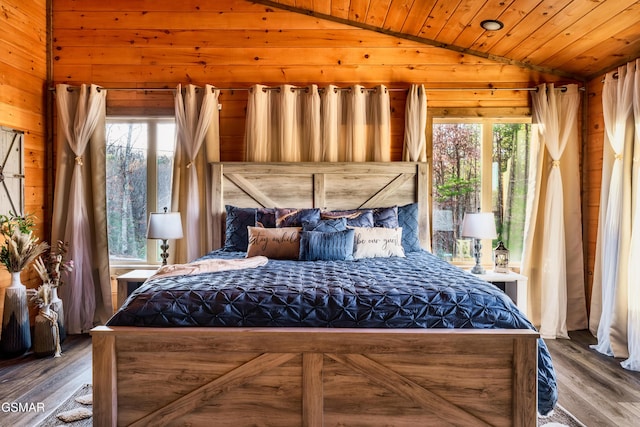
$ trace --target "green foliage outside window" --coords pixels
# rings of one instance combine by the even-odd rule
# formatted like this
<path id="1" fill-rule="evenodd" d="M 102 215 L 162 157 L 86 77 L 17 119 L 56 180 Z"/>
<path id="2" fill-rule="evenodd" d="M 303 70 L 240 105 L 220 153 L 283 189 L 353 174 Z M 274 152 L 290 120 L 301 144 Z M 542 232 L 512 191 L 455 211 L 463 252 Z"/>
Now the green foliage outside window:
<path id="1" fill-rule="evenodd" d="M 438 221 L 433 224 L 433 252 L 449 261 L 461 252 L 455 248 L 464 244 L 460 232 L 465 212 L 476 212 L 480 206 L 482 198 L 481 191 L 483 180 L 491 179 L 492 197 L 492 209 L 496 218 L 496 226 L 499 237 L 511 251 L 511 260 L 520 260 L 523 242 L 529 155 L 530 123 L 488 123 L 435 123 L 433 127 L 433 139 L 432 166 L 434 222 L 437 214 Z M 486 141 L 492 145 L 492 176 L 482 176 L 481 168 L 483 126 L 492 126 L 493 141 Z M 442 219 L 446 219 L 447 223 L 441 223 Z"/>

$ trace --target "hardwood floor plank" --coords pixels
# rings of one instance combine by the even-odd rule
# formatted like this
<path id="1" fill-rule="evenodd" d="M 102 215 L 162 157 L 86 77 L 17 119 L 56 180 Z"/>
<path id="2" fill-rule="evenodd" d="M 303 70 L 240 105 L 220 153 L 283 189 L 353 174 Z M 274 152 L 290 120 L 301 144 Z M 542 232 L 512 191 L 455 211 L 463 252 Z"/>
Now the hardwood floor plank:
<path id="1" fill-rule="evenodd" d="M 640 420 L 640 402 L 619 402 L 619 404 L 629 412 L 635 416 L 637 420 Z"/>
<path id="2" fill-rule="evenodd" d="M 31 353 L 15 359 L 0 360 L 0 402 L 14 402 L 35 404 L 37 410 L 26 412 L 3 412 L 0 424 L 8 426 L 35 426 L 53 412 L 82 385 L 92 382 L 92 375 L 91 338 L 87 335 L 69 336 L 62 345 L 63 353 L 60 358 L 47 357 L 43 358 L 37 358 Z"/>
<path id="3" fill-rule="evenodd" d="M 640 403 L 640 373 L 625 370 L 620 365 L 621 360 L 605 356 L 589 348 L 589 344 L 596 344 L 596 339 L 587 331 L 576 331 L 570 333 L 571 340 L 545 340 L 550 350 L 558 378 L 559 396 L 559 403 L 587 426 L 638 426 L 638 418 L 633 406 Z"/>

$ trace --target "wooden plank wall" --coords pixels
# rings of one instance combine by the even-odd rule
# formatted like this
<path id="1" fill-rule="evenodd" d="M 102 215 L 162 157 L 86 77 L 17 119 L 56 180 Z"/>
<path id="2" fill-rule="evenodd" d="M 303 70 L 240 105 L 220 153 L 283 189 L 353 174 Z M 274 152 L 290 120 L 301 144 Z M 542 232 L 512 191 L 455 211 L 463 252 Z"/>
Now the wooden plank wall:
<path id="1" fill-rule="evenodd" d="M 46 166 L 45 91 L 47 76 L 47 25 L 46 0 L 3 0 L 0 20 L 0 125 L 24 131 L 25 197 L 25 212 L 34 214 L 37 218 L 37 227 L 36 234 L 42 239 L 49 240 L 45 234 L 49 228 L 45 225 L 46 185 Z M 0 268 L 0 307 L 4 300 L 4 287 L 9 285 L 10 277 L 4 268 Z M 29 269 L 22 274 L 22 281 L 29 286 L 35 286 L 39 280 L 33 269 Z"/>
<path id="2" fill-rule="evenodd" d="M 211 84 L 224 88 L 246 88 L 253 84 L 362 84 L 368 87 L 381 83 L 394 88 L 406 88 L 411 83 L 424 83 L 431 87 L 457 87 L 488 88 L 480 91 L 434 92 L 429 94 L 429 106 L 453 108 L 497 107 L 511 109 L 529 106 L 528 92 L 518 91 L 490 91 L 491 87 L 527 87 L 543 81 L 558 82 L 558 77 L 540 74 L 514 66 L 474 57 L 329 21 L 255 4 L 244 0 L 220 0 L 213 2 L 194 0 L 175 1 L 115 0 L 107 2 L 85 2 L 74 0 L 56 0 L 53 6 L 53 78 L 56 83 L 95 83 L 110 87 L 175 87 L 178 83 Z M 243 135 L 247 91 L 224 90 L 220 98 L 223 107 L 220 120 L 222 161 L 244 160 Z M 110 113 L 172 112 L 171 94 L 131 92 L 111 92 L 107 98 Z M 400 160 L 403 136 L 405 92 L 392 92 L 392 158 Z"/>
<path id="3" fill-rule="evenodd" d="M 178 83 L 211 84 L 223 88 L 246 88 L 255 83 L 270 84 L 362 84 L 368 87 L 381 83 L 393 88 L 406 88 L 411 83 L 423 83 L 429 88 L 487 88 L 482 90 L 444 91 L 427 92 L 429 110 L 447 114 L 463 113 L 482 114 L 478 109 L 493 110 L 508 115 L 529 108 L 529 93 L 522 91 L 491 91 L 492 87 L 530 87 L 542 82 L 567 83 L 560 78 L 500 63 L 307 16 L 267 7 L 243 0 L 220 0 L 213 2 L 194 0 L 113 0 L 106 2 L 85 2 L 78 0 L 56 0 L 53 4 L 53 83 L 96 83 L 106 87 L 133 88 L 175 87 Z M 598 206 L 600 169 L 598 145 L 602 130 L 597 88 L 600 79 L 595 79 L 589 86 L 588 137 L 584 153 L 585 237 L 587 280 L 591 283 Z M 243 90 L 223 90 L 220 99 L 222 106 L 220 121 L 222 161 L 244 161 L 243 141 L 247 92 Z M 107 103 L 110 114 L 133 114 L 140 113 L 173 114 L 171 93 L 128 91 L 111 91 Z M 392 92 L 392 160 L 400 160 L 403 136 L 405 92 Z"/>
<path id="4" fill-rule="evenodd" d="M 583 233 L 585 252 L 585 272 L 588 308 L 590 307 L 591 291 L 594 270 L 601 187 L 603 154 L 604 133 L 605 129 L 604 124 L 602 101 L 603 75 L 588 82 L 586 91 L 587 97 L 587 108 L 586 145 L 583 150 Z"/>
<path id="5" fill-rule="evenodd" d="M 390 87 L 405 87 L 412 83 L 423 83 L 430 87 L 527 87 L 544 81 L 560 83 L 558 78 L 413 42 L 258 5 L 242 0 L 219 0 L 215 2 L 158 0 L 114 0 L 107 2 L 84 2 L 77 0 L 56 0 L 53 5 L 53 83 L 95 83 L 110 87 L 175 87 L 178 83 L 211 84 L 221 87 L 245 88 L 254 83 L 279 84 L 384 84 Z M 45 106 L 47 78 L 46 34 L 47 30 L 46 0 L 21 1 L 5 0 L 0 18 L 0 125 L 23 130 L 25 134 L 26 210 L 38 216 L 39 235 L 46 239 L 46 151 Z M 588 83 L 588 106 L 583 168 L 586 269 L 589 297 L 592 278 L 600 192 L 603 130 L 601 92 L 601 76 Z M 479 108 L 496 108 L 506 113 L 529 106 L 528 93 L 515 91 L 494 91 L 488 90 L 429 92 L 428 106 L 445 112 L 457 108 L 467 111 Z M 244 112 L 247 92 L 226 90 L 221 94 L 222 161 L 243 160 Z M 111 113 L 173 113 L 170 93 L 110 92 L 107 104 Z M 393 159 L 399 159 L 402 145 L 405 94 L 392 91 Z M 30 270 L 22 277 L 27 284 L 38 282 Z M 4 270 L 0 273 L 0 287 L 8 284 L 9 277 Z"/>

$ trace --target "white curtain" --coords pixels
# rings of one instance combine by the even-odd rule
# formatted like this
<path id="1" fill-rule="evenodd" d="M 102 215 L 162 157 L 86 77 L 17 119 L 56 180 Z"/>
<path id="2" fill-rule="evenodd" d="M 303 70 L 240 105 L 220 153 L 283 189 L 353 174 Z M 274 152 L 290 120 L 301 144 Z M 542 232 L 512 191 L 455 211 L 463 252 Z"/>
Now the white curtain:
<path id="1" fill-rule="evenodd" d="M 272 157 L 271 141 L 268 133 L 271 120 L 270 98 L 265 85 L 255 85 L 249 89 L 249 93 L 247 105 L 245 137 L 246 160 L 252 162 L 268 162 Z M 251 126 L 247 125 L 251 122 Z"/>
<path id="2" fill-rule="evenodd" d="M 638 214 L 637 210 L 638 200 L 638 132 L 638 67 L 640 60 L 635 60 L 606 75 L 603 90 L 603 112 L 605 127 L 605 139 L 603 149 L 603 168 L 598 236 L 595 265 L 590 330 L 597 333 L 598 343 L 592 347 L 603 354 L 619 357 L 629 357 L 622 365 L 629 369 L 640 370 L 640 337 L 638 321 L 640 306 L 640 280 L 637 267 L 639 252 Z"/>
<path id="3" fill-rule="evenodd" d="M 104 322 L 112 312 L 108 256 L 106 217 L 105 107 L 106 91 L 95 85 L 74 88 L 61 84 L 56 86 L 57 113 L 58 117 L 55 191 L 52 221 L 52 242 L 63 241 L 69 243 L 68 258 L 74 261 L 74 267 L 60 291 L 65 307 L 65 329 L 71 334 L 87 332 L 94 326 L 94 322 Z"/>
<path id="4" fill-rule="evenodd" d="M 344 133 L 341 128 L 342 118 L 340 112 L 342 111 L 341 102 L 341 93 L 336 86 L 330 85 L 321 92 L 321 124 L 323 145 L 322 146 L 322 160 L 329 162 L 335 162 L 344 157 L 344 146 L 341 150 L 341 141 Z"/>
<path id="5" fill-rule="evenodd" d="M 277 127 L 279 133 L 277 141 L 278 153 L 278 158 L 284 161 L 300 162 L 302 148 L 298 137 L 300 133 L 300 125 L 299 121 L 300 117 L 301 103 L 302 99 L 298 95 L 292 85 L 283 85 L 274 98 L 280 98 L 275 106 L 280 109 L 278 116 L 279 124 Z"/>
<path id="6" fill-rule="evenodd" d="M 424 85 L 420 85 L 412 84 L 409 90 L 406 101 L 405 118 L 404 147 L 403 159 L 406 161 L 413 161 L 426 162 L 426 132 L 427 110 L 427 100 Z"/>
<path id="7" fill-rule="evenodd" d="M 275 88 L 255 85 L 250 89 L 247 110 L 245 140 L 247 161 L 390 161 L 390 106 L 388 90 L 383 86 L 367 89 L 357 85 L 344 90 L 332 85 L 321 89 L 314 85 L 302 88 L 285 85 Z"/>
<path id="8" fill-rule="evenodd" d="M 386 162 L 390 161 L 391 157 L 390 122 L 390 102 L 388 90 L 384 86 L 380 86 L 371 91 L 365 91 L 369 98 L 370 110 L 370 117 L 368 118 L 367 123 L 377 124 L 373 129 L 367 132 L 371 134 L 367 139 L 371 141 L 372 146 L 370 156 L 373 160 Z M 366 123 L 364 128 L 369 129 Z"/>
<path id="9" fill-rule="evenodd" d="M 545 338 L 568 338 L 568 329 L 578 329 L 586 327 L 586 306 L 584 290 L 581 214 L 580 210 L 579 143 L 577 121 L 580 98 L 577 85 L 570 85 L 560 91 L 551 85 L 542 84 L 532 96 L 534 130 L 532 138 L 532 160 L 529 178 L 529 199 L 527 203 L 527 220 L 525 226 L 525 245 L 523 253 L 522 270 L 529 278 L 532 306 L 530 310 L 533 323 L 540 325 L 541 336 Z"/>
<path id="10" fill-rule="evenodd" d="M 628 348 L 629 358 L 621 363 L 623 367 L 630 370 L 640 371 L 640 264 L 637 260 L 640 260 L 640 59 L 636 59 L 635 63 L 633 104 L 634 108 L 634 122 L 635 136 L 633 148 L 632 183 L 632 199 L 631 210 L 632 214 L 631 235 L 628 262 L 628 299 L 629 303 L 628 334 Z"/>
<path id="11" fill-rule="evenodd" d="M 344 161 L 353 162 L 359 162 L 366 161 L 369 154 L 369 145 L 366 139 L 366 120 L 367 116 L 366 105 L 366 99 L 364 87 L 360 85 L 355 85 L 347 92 L 346 103 L 346 134 L 345 143 L 346 147 Z"/>
<path id="12" fill-rule="evenodd" d="M 302 100 L 301 129 L 301 158 L 306 159 L 312 162 L 318 162 L 323 160 L 322 127 L 321 120 L 317 120 L 321 115 L 321 99 L 317 85 L 311 85 L 303 91 L 300 96 Z"/>
<path id="13" fill-rule="evenodd" d="M 200 88 L 188 84 L 183 91 L 181 85 L 178 85 L 175 96 L 175 114 L 178 142 L 176 149 L 172 198 L 172 210 L 179 210 L 183 215 L 185 226 L 184 239 L 175 243 L 176 247 L 176 262 L 185 262 L 193 260 L 211 249 L 208 240 L 212 234 L 206 232 L 210 219 L 210 204 L 207 200 L 208 161 L 219 161 L 219 125 L 218 104 L 219 90 L 210 85 Z M 205 150 L 201 150 L 204 141 L 207 141 Z M 204 206 L 203 212 L 200 206 Z"/>

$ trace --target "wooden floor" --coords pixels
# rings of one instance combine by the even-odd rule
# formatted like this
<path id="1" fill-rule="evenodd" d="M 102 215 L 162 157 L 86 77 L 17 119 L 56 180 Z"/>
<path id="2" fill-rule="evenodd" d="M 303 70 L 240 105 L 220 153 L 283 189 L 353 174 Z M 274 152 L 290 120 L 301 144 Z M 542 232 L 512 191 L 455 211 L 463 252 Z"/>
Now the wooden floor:
<path id="1" fill-rule="evenodd" d="M 630 372 L 619 366 L 622 360 L 604 356 L 588 348 L 590 344 L 594 344 L 598 341 L 587 331 L 570 332 L 571 340 L 545 340 L 550 350 L 557 376 L 559 391 L 559 403 L 588 427 L 610 426 L 615 427 L 630 427 L 640 426 L 640 372 Z"/>
<path id="2" fill-rule="evenodd" d="M 587 330 L 570 333 L 572 340 L 547 340 L 558 377 L 560 404 L 573 414 L 588 427 L 625 427 L 640 426 L 640 373 L 626 371 L 620 367 L 619 360 L 600 355 L 587 347 L 596 341 Z M 45 412 L 16 413 L 1 411 L 0 416 L 0 426 L 35 426 L 84 383 L 91 383 L 91 339 L 87 334 L 67 338 L 63 345 L 63 357 L 38 359 L 29 354 L 19 358 L 8 360 L 0 360 L 0 402 L 43 403 Z"/>
<path id="3" fill-rule="evenodd" d="M 92 383 L 92 371 L 91 338 L 87 335 L 68 336 L 62 345 L 63 355 L 59 358 L 37 358 L 30 353 L 18 358 L 5 360 L 0 360 L 0 404 L 18 402 L 24 404 L 34 404 L 35 411 L 27 412 L 18 412 L 6 411 L 0 408 L 0 426 L 29 427 L 34 427 L 51 413 L 62 403 L 66 400 L 82 385 Z M 44 411 L 38 409 L 43 407 Z"/>

